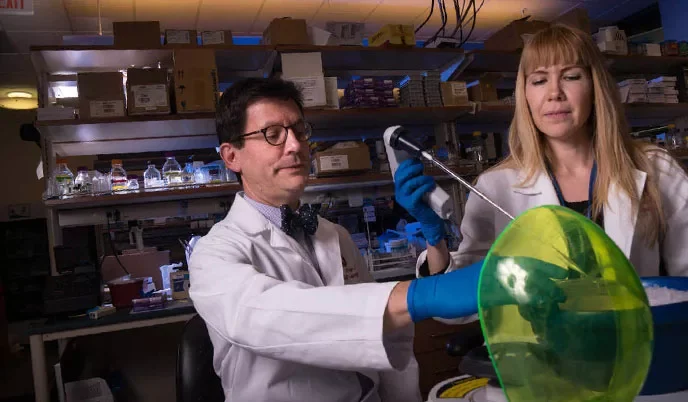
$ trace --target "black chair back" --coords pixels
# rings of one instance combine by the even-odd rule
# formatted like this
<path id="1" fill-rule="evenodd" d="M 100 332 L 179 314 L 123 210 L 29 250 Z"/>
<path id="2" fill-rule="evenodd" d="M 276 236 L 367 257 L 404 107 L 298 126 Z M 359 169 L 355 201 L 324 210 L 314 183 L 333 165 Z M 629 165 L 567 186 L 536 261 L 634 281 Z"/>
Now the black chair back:
<path id="1" fill-rule="evenodd" d="M 213 348 L 204 320 L 198 315 L 196 315 L 186 323 L 183 331 L 182 338 L 178 346 L 177 361 L 176 384 L 177 402 L 224 402 L 224 394 L 220 379 L 216 374 L 213 367 Z"/>

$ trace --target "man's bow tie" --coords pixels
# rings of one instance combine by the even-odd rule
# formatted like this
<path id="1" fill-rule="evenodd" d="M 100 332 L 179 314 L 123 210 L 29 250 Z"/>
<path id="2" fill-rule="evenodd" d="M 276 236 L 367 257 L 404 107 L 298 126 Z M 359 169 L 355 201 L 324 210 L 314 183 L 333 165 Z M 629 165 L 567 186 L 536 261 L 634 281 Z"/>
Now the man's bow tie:
<path id="1" fill-rule="evenodd" d="M 316 232 L 318 225 L 317 208 L 307 204 L 301 206 L 296 213 L 286 204 L 280 205 L 281 217 L 281 227 L 284 232 L 293 237 L 297 233 L 298 229 L 302 229 L 306 235 L 312 235 Z"/>

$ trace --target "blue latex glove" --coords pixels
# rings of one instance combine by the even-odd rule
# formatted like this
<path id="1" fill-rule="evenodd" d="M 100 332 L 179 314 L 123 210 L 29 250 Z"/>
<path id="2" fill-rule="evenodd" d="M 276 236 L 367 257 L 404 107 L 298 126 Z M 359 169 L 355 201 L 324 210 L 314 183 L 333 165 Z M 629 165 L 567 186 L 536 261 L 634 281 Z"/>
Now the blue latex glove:
<path id="1" fill-rule="evenodd" d="M 443 238 L 445 234 L 444 222 L 426 203 L 423 199 L 424 194 L 433 190 L 436 184 L 432 177 L 423 175 L 423 164 L 416 158 L 412 158 L 404 161 L 399 165 L 394 177 L 395 187 L 395 200 L 414 217 L 421 225 L 421 230 L 425 238 L 430 245 L 437 245 Z"/>
<path id="2" fill-rule="evenodd" d="M 504 276 L 488 275 L 483 280 L 483 306 L 494 306 L 510 304 L 517 304 L 526 320 L 538 320 L 545 312 L 550 313 L 554 305 L 565 301 L 565 294 L 551 279 L 564 279 L 569 272 L 560 267 L 535 259 L 524 257 L 492 258 L 490 263 L 495 265 L 496 272 L 504 272 Z M 414 322 L 434 317 L 451 319 L 469 316 L 478 312 L 478 286 L 484 261 L 482 260 L 471 265 L 444 274 L 416 279 L 411 282 L 407 295 L 408 310 Z"/>
<path id="3" fill-rule="evenodd" d="M 483 260 L 471 265 L 447 273 L 420 278 L 413 280 L 410 285 L 407 294 L 407 305 L 412 321 L 416 322 L 435 317 L 450 319 L 469 316 L 478 312 L 477 294 L 478 284 L 483 264 Z"/>

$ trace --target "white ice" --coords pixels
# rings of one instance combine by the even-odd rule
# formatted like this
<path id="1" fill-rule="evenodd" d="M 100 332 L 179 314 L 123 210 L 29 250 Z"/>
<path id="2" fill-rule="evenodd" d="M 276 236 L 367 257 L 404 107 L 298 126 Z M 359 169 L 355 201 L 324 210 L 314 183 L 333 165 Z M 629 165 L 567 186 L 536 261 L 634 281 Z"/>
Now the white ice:
<path id="1" fill-rule="evenodd" d="M 646 292 L 650 306 L 658 306 L 679 303 L 688 301 L 688 291 L 684 291 L 662 287 L 655 285 L 650 285 L 645 287 Z"/>

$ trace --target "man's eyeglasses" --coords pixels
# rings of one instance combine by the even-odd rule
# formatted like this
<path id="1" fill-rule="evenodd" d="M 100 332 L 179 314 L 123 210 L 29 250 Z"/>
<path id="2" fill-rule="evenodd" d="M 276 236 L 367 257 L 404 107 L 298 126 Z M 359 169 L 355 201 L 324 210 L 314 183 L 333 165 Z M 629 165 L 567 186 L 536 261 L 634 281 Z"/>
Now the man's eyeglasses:
<path id="1" fill-rule="evenodd" d="M 299 122 L 289 126 L 277 125 L 273 125 L 248 133 L 236 137 L 236 140 L 259 133 L 263 134 L 265 139 L 270 145 L 277 146 L 284 144 L 288 136 L 289 129 L 292 131 L 298 141 L 307 141 L 312 136 L 312 128 L 310 124 L 306 122 Z"/>

